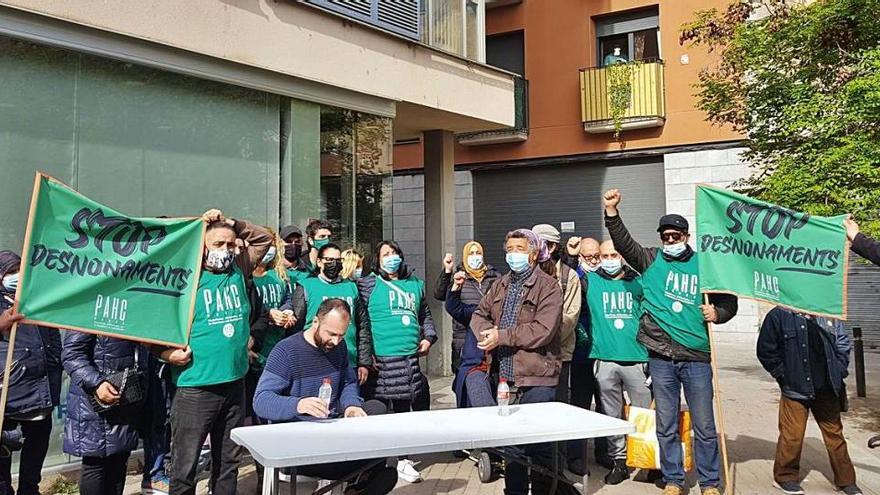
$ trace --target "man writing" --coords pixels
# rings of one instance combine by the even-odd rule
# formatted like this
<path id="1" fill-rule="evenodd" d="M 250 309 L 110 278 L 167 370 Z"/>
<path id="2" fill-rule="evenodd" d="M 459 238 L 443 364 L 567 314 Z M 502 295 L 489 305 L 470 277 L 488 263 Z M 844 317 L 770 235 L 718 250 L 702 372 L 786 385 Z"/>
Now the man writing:
<path id="1" fill-rule="evenodd" d="M 349 360 L 345 338 L 352 318 L 348 303 L 339 298 L 330 298 L 321 302 L 307 330 L 293 335 L 279 342 L 270 354 L 255 393 L 254 410 L 260 417 L 276 422 L 310 421 L 342 417 L 346 418 L 382 414 L 386 411 L 385 404 L 375 400 L 364 403 L 359 395 L 358 380 Z M 365 473 L 349 488 L 355 493 L 382 495 L 391 492 L 397 481 L 397 469 L 380 463 Z M 299 467 L 297 473 L 329 480 L 339 480 L 375 461 L 363 460 Z M 328 380 L 332 391 L 329 403 L 319 398 L 319 389 Z"/>
<path id="2" fill-rule="evenodd" d="M 644 248 L 632 238 L 619 215 L 620 191 L 613 189 L 604 194 L 605 224 L 615 246 L 629 264 L 642 274 L 643 293 L 641 302 L 644 312 L 639 324 L 638 339 L 649 351 L 649 365 L 656 402 L 657 432 L 660 448 L 661 469 L 666 485 L 663 495 L 682 495 L 685 484 L 679 424 L 680 399 L 682 388 L 689 408 L 695 433 L 695 455 L 699 482 L 703 495 L 720 495 L 720 462 L 717 435 L 714 418 L 711 358 L 707 323 L 725 323 L 735 316 L 738 307 L 736 297 L 723 294 L 711 294 L 708 304 L 704 304 L 698 281 L 698 258 L 688 243 L 690 237 L 688 221 L 675 213 L 660 218 L 658 231 L 663 248 Z"/>

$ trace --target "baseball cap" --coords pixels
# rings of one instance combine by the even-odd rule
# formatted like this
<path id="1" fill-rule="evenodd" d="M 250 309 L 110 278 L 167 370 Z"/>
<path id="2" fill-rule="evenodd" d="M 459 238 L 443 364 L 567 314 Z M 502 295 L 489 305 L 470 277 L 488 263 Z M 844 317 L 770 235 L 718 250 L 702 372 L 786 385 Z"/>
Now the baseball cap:
<path id="1" fill-rule="evenodd" d="M 547 224 L 539 224 L 534 226 L 531 230 L 540 238 L 547 242 L 552 242 L 558 244 L 560 243 L 560 232 L 554 226 Z"/>
<path id="2" fill-rule="evenodd" d="M 287 225 L 281 229 L 279 234 L 281 239 L 285 240 L 292 235 L 297 235 L 302 236 L 302 232 L 301 229 L 293 225 Z"/>
<path id="3" fill-rule="evenodd" d="M 689 223 L 683 216 L 676 214 L 668 214 L 661 217 L 657 231 L 661 232 L 666 229 L 672 229 L 684 232 L 689 232 Z"/>

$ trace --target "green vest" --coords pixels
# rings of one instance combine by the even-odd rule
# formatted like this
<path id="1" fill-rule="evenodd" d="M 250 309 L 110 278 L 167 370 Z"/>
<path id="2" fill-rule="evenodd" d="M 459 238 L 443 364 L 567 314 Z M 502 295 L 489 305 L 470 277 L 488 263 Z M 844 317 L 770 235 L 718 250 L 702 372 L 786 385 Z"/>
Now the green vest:
<path id="1" fill-rule="evenodd" d="M 699 288 L 698 271 L 698 257 L 695 253 L 687 262 L 676 261 L 670 262 L 663 257 L 662 253 L 658 253 L 655 260 L 642 275 L 642 283 L 644 294 L 642 305 L 644 310 L 651 315 L 660 328 L 664 331 L 676 342 L 690 349 L 705 352 L 710 351 L 707 329 L 700 307 L 703 302 L 703 295 Z"/>
<path id="2" fill-rule="evenodd" d="M 287 282 L 282 279 L 275 270 L 269 270 L 261 277 L 254 277 L 254 283 L 262 301 L 265 310 L 278 309 L 287 297 L 289 291 Z M 278 342 L 284 338 L 285 333 L 285 329 L 272 324 L 270 324 L 264 339 L 259 355 L 258 363 L 261 368 L 271 351 Z"/>
<path id="3" fill-rule="evenodd" d="M 332 284 L 319 277 L 310 277 L 299 281 L 303 288 L 307 305 L 306 319 L 304 323 L 304 330 L 308 330 L 311 326 L 321 303 L 327 299 L 336 298 L 344 300 L 348 305 L 352 315 L 350 323 L 346 331 L 344 339 L 346 343 L 349 360 L 352 367 L 357 367 L 357 333 L 354 312 L 355 302 L 359 295 L 357 285 L 348 279 Z"/>
<path id="4" fill-rule="evenodd" d="M 249 320 L 251 309 L 244 276 L 237 265 L 233 265 L 233 270 L 228 273 L 216 274 L 206 270 L 202 271 L 197 292 L 195 310 L 189 344 L 192 350 L 192 361 L 185 367 L 173 367 L 173 381 L 179 387 L 198 387 L 226 383 L 241 379 L 248 371 L 248 352 L 247 347 L 250 334 L 250 324 Z"/>
<path id="5" fill-rule="evenodd" d="M 587 300 L 589 309 L 593 341 L 590 358 L 607 361 L 630 362 L 647 362 L 648 356 L 646 348 L 637 341 L 641 308 L 642 288 L 638 278 L 631 280 L 609 280 L 596 273 L 588 273 L 588 283 Z"/>
<path id="6" fill-rule="evenodd" d="M 368 309 L 370 317 L 375 354 L 380 357 L 411 356 L 417 353 L 421 333 L 419 318 L 419 311 L 424 295 L 424 282 L 414 276 L 401 280 L 386 280 L 379 276 L 369 275 L 375 278 L 375 286 L 369 300 Z"/>

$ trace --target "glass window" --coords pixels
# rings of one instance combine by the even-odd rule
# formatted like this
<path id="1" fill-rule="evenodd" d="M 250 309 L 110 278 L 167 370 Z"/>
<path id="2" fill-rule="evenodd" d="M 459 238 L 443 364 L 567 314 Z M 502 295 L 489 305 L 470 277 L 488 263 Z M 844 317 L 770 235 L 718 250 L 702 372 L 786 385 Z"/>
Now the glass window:
<path id="1" fill-rule="evenodd" d="M 597 43 L 597 65 L 601 67 L 617 63 L 635 61 L 652 61 L 660 59 L 659 35 L 659 12 L 657 8 L 649 9 L 601 17 L 595 21 L 595 28 Z"/>

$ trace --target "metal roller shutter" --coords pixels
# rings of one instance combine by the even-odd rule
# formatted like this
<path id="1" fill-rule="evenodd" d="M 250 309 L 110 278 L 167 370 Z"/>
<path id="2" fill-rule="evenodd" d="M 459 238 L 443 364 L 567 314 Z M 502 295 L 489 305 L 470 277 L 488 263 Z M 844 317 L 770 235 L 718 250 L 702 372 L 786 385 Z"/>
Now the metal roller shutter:
<path id="1" fill-rule="evenodd" d="M 848 329 L 858 327 L 862 328 L 863 336 L 866 347 L 880 347 L 880 267 L 867 263 L 861 258 L 853 254 L 850 261 L 847 298 L 848 302 L 848 318 L 846 325 Z"/>
<path id="2" fill-rule="evenodd" d="M 665 190 L 664 167 L 662 161 L 627 162 L 587 162 L 570 165 L 509 168 L 474 172 L 474 237 L 484 245 L 486 260 L 505 272 L 503 241 L 508 230 L 543 223 L 552 224 L 562 231 L 561 222 L 575 222 L 574 233 L 562 233 L 563 241 L 572 235 L 594 237 L 600 240 L 607 237 L 603 221 L 602 193 L 611 188 L 621 189 L 623 197 L 621 214 L 631 232 L 638 241 L 647 245 L 659 244 L 656 232 L 657 221 L 665 212 Z"/>

